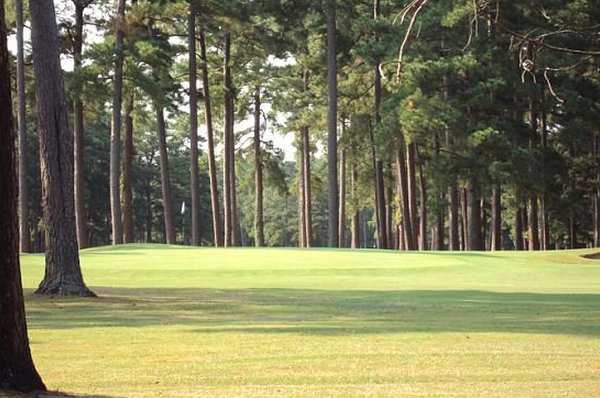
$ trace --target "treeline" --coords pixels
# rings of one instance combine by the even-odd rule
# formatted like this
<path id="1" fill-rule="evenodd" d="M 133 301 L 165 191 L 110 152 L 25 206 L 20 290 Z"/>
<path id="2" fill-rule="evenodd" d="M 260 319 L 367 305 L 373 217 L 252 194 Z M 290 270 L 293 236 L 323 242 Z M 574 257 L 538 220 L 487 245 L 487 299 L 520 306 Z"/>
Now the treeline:
<path id="1" fill-rule="evenodd" d="M 279 1 L 142 1 L 67 0 L 55 2 L 57 31 L 67 95 L 67 150 L 73 154 L 73 180 L 60 182 L 72 190 L 78 247 L 140 242 L 218 246 L 314 246 L 373 247 L 406 250 L 538 250 L 600 246 L 600 34 L 600 4 L 595 0 L 539 2 L 485 1 Z M 49 247 L 48 219 L 43 216 L 44 145 L 40 132 L 40 112 L 35 90 L 40 72 L 31 67 L 36 48 L 24 40 L 32 15 L 16 0 L 5 4 L 15 41 L 14 105 L 18 127 L 20 243 L 22 251 L 44 251 Z M 266 137 L 294 133 L 295 157 L 292 161 Z"/>

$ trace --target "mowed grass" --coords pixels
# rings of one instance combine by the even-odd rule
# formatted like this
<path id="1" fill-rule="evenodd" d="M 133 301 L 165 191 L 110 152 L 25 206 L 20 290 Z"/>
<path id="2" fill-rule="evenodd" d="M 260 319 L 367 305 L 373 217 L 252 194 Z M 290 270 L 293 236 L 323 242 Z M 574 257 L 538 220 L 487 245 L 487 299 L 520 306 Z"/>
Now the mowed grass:
<path id="1" fill-rule="evenodd" d="M 43 275 L 43 256 L 27 255 L 21 257 L 32 350 L 38 368 L 49 388 L 81 396 L 118 397 L 401 397 L 405 396 L 560 397 L 600 397 L 600 261 L 580 257 L 594 250 L 551 253 L 406 253 L 375 251 L 272 249 L 196 249 L 155 245 L 83 250 L 81 258 L 86 281 L 101 297 L 94 299 L 46 299 L 30 295 Z"/>

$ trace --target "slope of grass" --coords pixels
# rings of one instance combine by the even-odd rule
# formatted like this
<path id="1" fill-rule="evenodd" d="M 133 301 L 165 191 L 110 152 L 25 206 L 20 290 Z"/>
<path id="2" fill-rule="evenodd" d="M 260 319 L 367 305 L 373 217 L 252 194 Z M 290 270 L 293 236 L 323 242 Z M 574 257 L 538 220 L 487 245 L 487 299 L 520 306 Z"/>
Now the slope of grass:
<path id="1" fill-rule="evenodd" d="M 270 249 L 195 249 L 179 247 L 131 246 L 100 248 L 81 252 L 86 281 L 101 297 L 97 299 L 44 299 L 28 295 L 26 303 L 34 358 L 49 388 L 84 396 L 120 397 L 307 396 L 466 396 L 511 397 L 596 396 L 600 390 L 600 261 L 581 257 L 594 251 L 547 253 L 402 253 L 369 251 Z M 22 256 L 24 284 L 29 294 L 43 276 L 43 256 Z"/>

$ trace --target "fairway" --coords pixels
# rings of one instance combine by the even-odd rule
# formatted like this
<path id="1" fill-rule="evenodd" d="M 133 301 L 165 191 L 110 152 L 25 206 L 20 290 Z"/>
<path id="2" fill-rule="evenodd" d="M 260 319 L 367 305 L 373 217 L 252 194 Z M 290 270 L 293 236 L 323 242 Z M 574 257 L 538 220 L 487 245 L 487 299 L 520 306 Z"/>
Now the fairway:
<path id="1" fill-rule="evenodd" d="M 592 397 L 600 392 L 600 261 L 581 257 L 594 251 L 547 253 L 403 253 L 388 251 L 269 249 L 197 249 L 181 247 L 127 245 L 119 247 L 82 250 L 81 259 L 86 282 L 101 297 L 97 299 L 53 299 L 32 297 L 31 293 L 43 276 L 43 255 L 21 256 L 32 351 L 37 367 L 49 388 L 80 396 L 121 397 L 264 397 L 445 396 L 525 397 Z"/>

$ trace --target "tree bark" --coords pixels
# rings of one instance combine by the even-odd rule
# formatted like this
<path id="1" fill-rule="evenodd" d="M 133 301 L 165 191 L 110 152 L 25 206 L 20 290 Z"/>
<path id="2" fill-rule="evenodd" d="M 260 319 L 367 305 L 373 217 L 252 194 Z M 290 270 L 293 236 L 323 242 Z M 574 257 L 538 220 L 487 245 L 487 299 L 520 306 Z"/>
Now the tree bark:
<path id="1" fill-rule="evenodd" d="M 524 246 L 523 244 L 524 240 L 523 235 L 523 226 L 522 211 L 521 202 L 520 191 L 517 187 L 515 190 L 515 200 L 516 204 L 515 209 L 515 233 L 514 240 L 515 250 L 520 251 L 524 250 Z"/>
<path id="2" fill-rule="evenodd" d="M 340 189 L 339 208 L 339 219 L 338 236 L 339 240 L 338 243 L 338 247 L 346 247 L 346 152 L 343 148 L 340 155 L 340 181 L 339 185 Z"/>
<path id="3" fill-rule="evenodd" d="M 460 220 L 459 213 L 459 196 L 457 186 L 454 181 L 449 188 L 449 246 L 450 250 L 455 251 L 460 250 L 460 245 L 459 224 Z"/>
<path id="4" fill-rule="evenodd" d="M 303 156 L 302 160 L 303 174 L 303 193 L 304 199 L 303 201 L 305 222 L 304 237 L 304 242 L 306 247 L 312 247 L 312 237 L 313 233 L 312 228 L 312 195 L 311 172 L 311 157 L 310 134 L 309 126 L 303 126 L 301 129 L 301 135 Z M 309 87 L 309 71 L 306 69 L 303 73 L 303 91 L 308 93 Z"/>
<path id="5" fill-rule="evenodd" d="M 538 209 L 537 194 L 531 192 L 529 199 L 529 216 L 528 214 L 529 228 L 528 232 L 529 238 L 529 251 L 538 251 L 540 248 L 539 240 L 538 217 Z"/>
<path id="6" fill-rule="evenodd" d="M 356 162 L 352 160 L 351 167 L 351 195 L 353 204 L 352 209 L 352 223 L 351 248 L 355 249 L 360 248 L 360 213 L 358 209 L 358 194 L 357 190 L 358 182 L 358 172 Z"/>
<path id="7" fill-rule="evenodd" d="M 231 123 L 230 122 L 230 115 L 231 111 L 230 106 L 231 88 L 229 84 L 230 80 L 230 70 L 229 66 L 230 60 L 230 53 L 231 41 L 229 32 L 225 32 L 224 43 L 224 63 L 223 67 L 224 103 L 224 133 L 223 140 L 224 146 L 223 151 L 223 179 L 224 225 L 225 229 L 224 233 L 225 237 L 223 246 L 228 247 L 232 246 L 233 240 L 233 211 L 231 185 L 232 166 L 230 153 L 232 150 L 232 136 L 230 132 Z"/>
<path id="8" fill-rule="evenodd" d="M 36 78 L 36 87 L 42 187 L 42 200 L 47 237 L 47 245 L 45 275 L 37 291 L 38 294 L 66 296 L 66 295 L 93 296 L 94 294 L 85 286 L 80 267 L 75 222 L 74 192 L 73 137 L 68 125 L 68 111 L 65 98 L 64 85 L 60 63 L 58 33 L 53 2 L 47 1 L 33 1 L 29 3 L 32 31 L 33 66 Z"/>
<path id="9" fill-rule="evenodd" d="M 0 215 L 0 254 L 0 304 L 0 390 L 15 390 L 25 392 L 46 389 L 33 363 L 30 351 L 23 299 L 19 259 L 19 235 L 17 215 L 18 206 L 17 201 L 18 191 L 17 184 L 15 150 L 15 138 L 13 127 L 10 85 L 9 55 L 7 47 L 7 31 L 4 21 L 4 0 L 0 0 Z M 17 8 L 21 8 L 22 15 L 22 3 L 18 1 Z"/>
<path id="10" fill-rule="evenodd" d="M 157 126 L 159 138 L 159 145 L 161 180 L 161 185 L 162 197 L 164 216 L 165 236 L 167 244 L 176 244 L 176 238 L 173 215 L 173 210 L 168 156 L 166 137 L 166 126 L 164 116 L 164 111 L 161 105 L 157 103 L 155 106 L 155 110 L 157 118 Z"/>
<path id="11" fill-rule="evenodd" d="M 208 73 L 208 63 L 206 53 L 206 43 L 203 29 L 200 33 L 201 66 L 202 74 L 203 93 L 205 108 L 205 118 L 207 133 L 208 161 L 210 185 L 211 204 L 213 231 L 213 239 L 215 247 L 222 247 L 224 243 L 223 238 L 223 228 L 220 210 L 218 186 L 216 161 L 215 160 L 214 137 L 211 102 Z"/>
<path id="12" fill-rule="evenodd" d="M 396 152 L 396 163 L 398 183 L 400 194 L 402 210 L 402 229 L 404 246 L 405 250 L 416 250 L 416 245 L 412 229 L 412 225 L 410 213 L 409 195 L 408 188 L 407 163 L 404 155 L 406 150 L 402 139 Z"/>
<path id="13" fill-rule="evenodd" d="M 594 218 L 594 247 L 600 247 L 600 134 L 596 133 L 594 137 L 594 157 L 596 173 L 596 186 L 594 190 L 593 196 Z"/>
<path id="14" fill-rule="evenodd" d="M 191 244 L 194 246 L 199 246 L 201 242 L 200 229 L 200 207 L 198 143 L 198 103 L 197 80 L 196 43 L 196 10 L 195 3 L 192 1 L 189 6 L 188 27 L 189 77 L 190 128 L 190 143 L 191 147 L 190 156 L 190 178 L 191 200 L 191 214 L 192 218 L 191 233 Z"/>
<path id="15" fill-rule="evenodd" d="M 123 236 L 122 225 L 122 215 L 120 195 L 120 156 L 121 122 L 123 75 L 124 51 L 123 47 L 124 37 L 124 32 L 123 28 L 125 13 L 125 0 L 117 0 L 115 55 L 115 67 L 113 80 L 112 119 L 111 123 L 110 156 L 110 197 L 112 228 L 112 241 L 113 245 L 121 244 Z"/>
<path id="16" fill-rule="evenodd" d="M 419 167 L 420 205 L 419 230 L 419 250 L 424 251 L 429 249 L 428 245 L 427 232 L 427 221 L 428 217 L 427 206 L 427 187 L 426 178 L 423 172 L 423 166 L 420 160 L 419 161 L 418 169 Z"/>
<path id="17" fill-rule="evenodd" d="M 411 143 L 406 146 L 407 156 L 406 154 L 407 164 L 407 179 L 408 187 L 410 219 L 411 229 L 413 234 L 412 241 L 418 244 L 418 231 L 417 222 L 418 218 L 417 213 L 417 197 L 416 174 L 416 147 L 414 143 Z"/>
<path id="18" fill-rule="evenodd" d="M 122 180 L 122 199 L 123 221 L 123 243 L 134 243 L 133 205 L 132 184 L 133 186 L 132 166 L 134 154 L 133 131 L 133 119 L 132 115 L 134 104 L 134 96 L 132 92 L 127 99 L 125 114 L 125 131 L 123 151 L 123 160 L 122 169 L 123 173 Z"/>
<path id="19" fill-rule="evenodd" d="M 500 184 L 496 184 L 493 188 L 492 194 L 491 205 L 491 251 L 498 251 L 502 250 L 501 232 L 502 214 L 501 207 L 502 209 L 501 201 L 501 197 L 502 189 Z"/>
<path id="20" fill-rule="evenodd" d="M 468 195 L 467 204 L 468 202 L 467 217 L 468 232 L 467 241 L 467 250 L 472 251 L 479 251 L 484 250 L 482 232 L 481 207 L 480 196 L 475 182 L 472 178 L 468 180 L 467 187 Z"/>
<path id="21" fill-rule="evenodd" d="M 468 210 L 468 193 L 466 188 L 461 188 L 461 213 L 462 217 L 461 230 L 461 250 L 467 251 L 468 249 L 469 232 L 468 225 L 468 221 L 469 217 Z"/>
<path id="22" fill-rule="evenodd" d="M 17 109 L 18 123 L 18 194 L 19 234 L 20 252 L 31 252 L 30 240 L 28 194 L 27 171 L 27 146 L 26 107 L 25 76 L 24 47 L 23 30 L 24 23 L 23 16 L 23 5 L 22 0 L 15 0 L 16 14 L 17 61 L 17 93 L 18 105 Z"/>
<path id="23" fill-rule="evenodd" d="M 334 0 L 328 0 L 327 7 L 327 53 L 328 75 L 327 81 L 328 89 L 328 133 L 327 148 L 328 170 L 328 247 L 336 247 L 339 241 L 338 230 L 339 219 L 338 186 L 338 179 L 337 170 L 338 166 L 337 157 L 337 65 L 336 8 Z"/>
<path id="24" fill-rule="evenodd" d="M 254 103 L 255 107 L 254 112 L 254 165 L 255 187 L 255 243 L 257 247 L 261 247 L 265 245 L 264 238 L 263 198 L 263 170 L 262 165 L 261 142 L 261 86 L 257 85 L 255 89 Z"/>
<path id="25" fill-rule="evenodd" d="M 303 142 L 300 138 L 298 155 L 300 158 L 298 162 L 297 161 L 298 167 L 298 224 L 298 244 L 300 248 L 306 247 L 306 216 L 305 209 L 306 211 L 305 199 L 306 197 L 304 192 L 305 190 L 305 173 L 303 165 L 304 163 L 304 155 Z"/>

